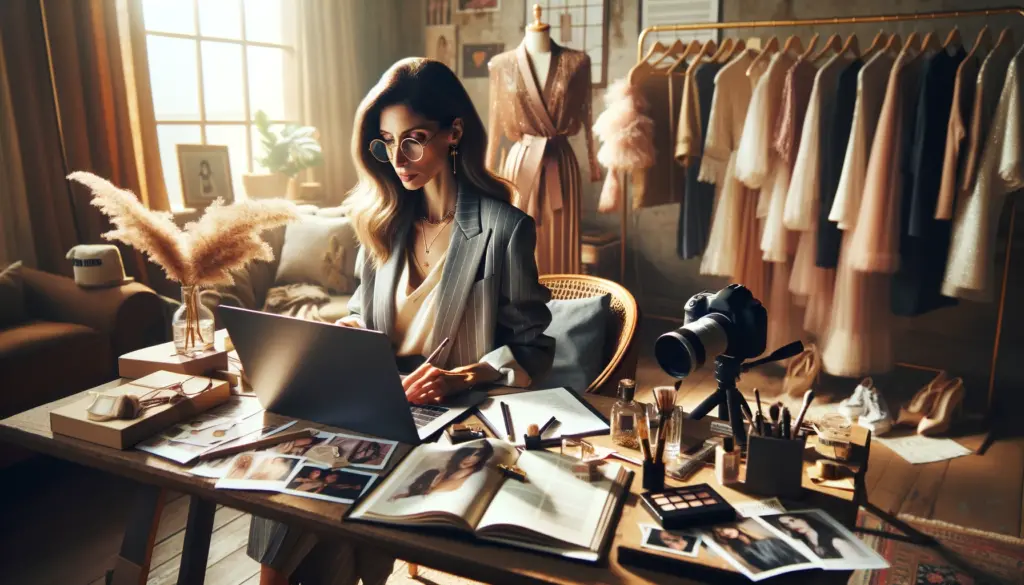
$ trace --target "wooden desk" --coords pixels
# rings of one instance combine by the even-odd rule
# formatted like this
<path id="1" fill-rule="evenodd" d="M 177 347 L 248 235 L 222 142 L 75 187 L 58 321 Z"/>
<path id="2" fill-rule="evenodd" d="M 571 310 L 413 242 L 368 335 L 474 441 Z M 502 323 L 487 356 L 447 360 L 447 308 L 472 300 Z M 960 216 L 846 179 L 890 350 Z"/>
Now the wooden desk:
<path id="1" fill-rule="evenodd" d="M 642 492 L 639 468 L 623 463 L 637 472 L 615 533 L 605 565 L 593 566 L 545 555 L 447 537 L 420 534 L 395 528 L 341 521 L 348 506 L 289 495 L 214 489 L 214 480 L 193 476 L 183 467 L 140 451 L 119 451 L 50 433 L 49 411 L 85 397 L 83 392 L 0 421 L 0 438 L 34 450 L 136 480 L 147 487 L 141 488 L 136 508 L 141 519 L 127 527 L 121 555 L 114 572 L 114 583 L 144 583 L 148 570 L 147 535 L 152 535 L 153 512 L 158 511 L 160 489 L 176 490 L 192 495 L 179 583 L 202 583 L 215 505 L 220 504 L 338 538 L 347 539 L 378 548 L 407 561 L 488 583 L 542 583 L 549 584 L 590 583 L 616 584 L 721 582 L 730 575 L 722 572 L 688 571 L 684 565 L 673 575 L 620 565 L 617 553 L 619 545 L 638 547 L 641 535 L 637 523 L 656 523 L 639 504 L 638 494 Z M 857 507 L 852 493 L 809 490 L 799 507 L 823 507 L 841 521 L 851 526 Z M 846 583 L 850 573 L 815 571 L 785 575 L 775 582 L 812 583 Z M 731 571 L 723 560 L 702 549 L 698 560 L 709 567 Z M 715 487 L 728 499 L 735 502 L 759 498 L 731 489 Z M 614 401 L 609 397 L 587 396 L 598 409 L 607 413 Z M 711 469 L 704 469 L 690 483 L 714 482 Z M 404 444 L 391 460 L 388 471 L 411 449 Z M 287 419 L 268 413 L 263 414 L 268 423 Z M 592 443 L 610 445 L 610 437 L 594 437 Z M 119 380 L 99 389 L 119 385 Z M 322 425 L 308 425 L 328 429 Z"/>

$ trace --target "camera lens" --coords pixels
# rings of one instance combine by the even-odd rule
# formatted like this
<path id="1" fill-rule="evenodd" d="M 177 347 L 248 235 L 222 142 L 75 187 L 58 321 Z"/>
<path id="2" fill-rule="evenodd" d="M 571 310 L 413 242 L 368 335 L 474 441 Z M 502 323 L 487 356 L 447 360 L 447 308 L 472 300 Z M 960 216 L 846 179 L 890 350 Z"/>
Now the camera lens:
<path id="1" fill-rule="evenodd" d="M 724 353 L 728 345 L 728 336 L 726 328 L 729 320 L 719 312 L 699 318 L 673 331 L 660 335 L 655 344 L 655 357 L 664 371 L 675 378 L 684 378 L 704 366 L 706 360 Z"/>

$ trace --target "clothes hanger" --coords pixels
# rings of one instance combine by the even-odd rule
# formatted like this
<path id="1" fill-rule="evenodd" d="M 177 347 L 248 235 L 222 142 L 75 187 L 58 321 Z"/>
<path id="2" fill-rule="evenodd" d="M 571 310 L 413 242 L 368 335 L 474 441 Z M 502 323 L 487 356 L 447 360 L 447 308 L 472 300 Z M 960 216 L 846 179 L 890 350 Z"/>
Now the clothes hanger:
<path id="1" fill-rule="evenodd" d="M 976 56 L 980 59 L 990 51 L 993 43 L 991 31 L 987 25 L 984 25 L 977 36 L 974 44 L 963 61 L 966 62 Z"/>
<path id="2" fill-rule="evenodd" d="M 858 57 L 860 52 L 859 49 L 859 42 L 857 37 L 855 34 L 851 34 L 847 39 L 845 44 L 839 49 L 838 54 L 845 55 L 851 52 L 854 57 Z"/>
<path id="3" fill-rule="evenodd" d="M 1011 51 L 1014 43 L 1014 36 L 1012 30 L 1008 28 L 1004 28 L 1000 34 L 995 44 L 990 52 L 999 49 L 1004 46 L 1008 46 Z"/>
<path id="4" fill-rule="evenodd" d="M 937 52 L 943 49 L 933 31 L 929 31 L 924 37 L 921 46 L 921 52 Z"/>
<path id="5" fill-rule="evenodd" d="M 861 55 L 862 58 L 875 53 L 879 50 L 883 49 L 884 46 L 890 39 L 889 35 L 882 30 L 879 30 L 869 46 Z"/>
<path id="6" fill-rule="evenodd" d="M 783 47 L 782 51 L 785 53 L 790 53 L 803 54 L 803 49 L 802 43 L 797 35 L 791 35 L 786 41 Z"/>
<path id="7" fill-rule="evenodd" d="M 630 85 L 634 84 L 636 80 L 636 76 L 639 71 L 647 70 L 653 68 L 653 66 L 649 61 L 656 53 L 664 54 L 669 48 L 659 41 L 656 41 L 649 49 L 641 61 L 634 66 L 627 75 L 627 79 Z"/>
<path id="8" fill-rule="evenodd" d="M 675 58 L 683 53 L 687 50 L 687 45 L 677 38 L 665 51 L 661 56 L 651 63 L 652 67 L 656 67 L 669 57 Z"/>
<path id="9" fill-rule="evenodd" d="M 711 61 L 716 62 L 722 62 L 722 58 L 732 52 L 735 43 L 731 37 L 725 39 L 714 55 L 711 56 Z"/>
<path id="10" fill-rule="evenodd" d="M 820 59 L 829 51 L 838 54 L 845 52 L 845 47 L 843 47 L 841 37 L 836 34 L 832 34 L 825 42 L 821 49 L 811 57 L 811 60 L 816 61 Z M 851 39 L 855 38 L 851 34 Z"/>
<path id="11" fill-rule="evenodd" d="M 943 44 L 943 49 L 955 49 L 963 46 L 962 39 L 958 28 L 954 26 L 946 38 Z"/>
<path id="12" fill-rule="evenodd" d="M 680 41 L 678 41 L 683 48 L 680 53 L 679 50 L 673 51 L 675 44 L 669 50 L 669 54 L 665 55 L 671 58 L 675 61 L 667 68 L 662 70 L 665 75 L 670 75 L 676 72 L 677 69 L 684 66 L 689 58 L 698 55 L 703 48 L 703 44 L 696 40 L 692 40 L 688 43 L 684 44 Z M 695 59 L 690 61 L 691 64 L 697 61 Z"/>
<path id="13" fill-rule="evenodd" d="M 749 77 L 756 66 L 765 60 L 770 58 L 773 54 L 779 52 L 779 42 L 776 36 L 772 36 L 763 46 L 760 53 L 756 56 L 748 67 L 746 74 Z"/>
<path id="14" fill-rule="evenodd" d="M 721 62 L 726 63 L 730 61 L 737 56 L 747 48 L 744 39 L 740 39 L 735 42 L 734 46 L 730 52 L 724 58 Z"/>
<path id="15" fill-rule="evenodd" d="M 686 71 L 686 75 L 692 75 L 696 67 L 702 63 L 712 62 L 717 46 L 714 40 L 708 40 L 702 47 L 694 59 L 690 63 Z"/>
<path id="16" fill-rule="evenodd" d="M 819 38 L 819 33 L 814 33 L 807 46 L 806 49 L 802 52 L 801 57 L 805 59 L 809 59 Z"/>
<path id="17" fill-rule="evenodd" d="M 902 46 L 902 43 L 899 34 L 892 34 L 889 38 L 887 43 L 882 49 L 882 51 L 888 52 L 895 56 L 899 51 Z"/>
<path id="18" fill-rule="evenodd" d="M 911 32 L 904 43 L 902 50 L 907 51 L 921 45 L 918 34 L 915 32 Z"/>

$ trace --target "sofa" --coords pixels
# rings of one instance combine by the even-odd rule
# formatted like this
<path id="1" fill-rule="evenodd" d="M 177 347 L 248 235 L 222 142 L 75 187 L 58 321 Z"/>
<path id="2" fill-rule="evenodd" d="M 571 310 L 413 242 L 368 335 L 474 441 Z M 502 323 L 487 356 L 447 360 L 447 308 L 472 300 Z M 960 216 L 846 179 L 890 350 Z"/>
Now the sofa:
<path id="1" fill-rule="evenodd" d="M 117 357 L 130 351 L 169 340 L 169 329 L 165 317 L 164 304 L 152 290 L 135 281 L 117 287 L 93 289 L 81 288 L 70 278 L 23 267 L 6 270 L 5 316 L 0 326 L 0 418 L 4 418 L 117 378 Z M 5 445 L 0 445 L 0 467 L 20 458 L 25 454 Z"/>
<path id="2" fill-rule="evenodd" d="M 348 314 L 348 303 L 358 284 L 356 262 L 358 243 L 353 229 L 338 208 L 308 208 L 303 208 L 299 221 L 267 231 L 261 235 L 273 250 L 273 260 L 253 262 L 243 269 L 233 272 L 234 283 L 201 292 L 201 301 L 214 311 L 217 329 L 222 327 L 217 307 L 225 305 L 332 322 Z"/>

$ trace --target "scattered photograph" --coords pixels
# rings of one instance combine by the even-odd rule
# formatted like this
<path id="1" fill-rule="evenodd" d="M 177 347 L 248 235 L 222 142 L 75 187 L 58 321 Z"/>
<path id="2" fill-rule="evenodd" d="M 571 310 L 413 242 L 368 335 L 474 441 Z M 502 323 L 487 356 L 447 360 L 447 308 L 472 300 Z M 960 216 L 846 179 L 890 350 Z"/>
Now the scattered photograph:
<path id="1" fill-rule="evenodd" d="M 197 476 L 214 479 L 220 479 L 226 474 L 233 460 L 233 456 L 229 456 L 201 462 L 191 469 L 190 473 Z"/>
<path id="2" fill-rule="evenodd" d="M 270 448 L 269 451 L 299 457 L 305 456 L 308 451 L 314 446 L 325 442 L 334 436 L 329 433 L 320 432 L 316 437 L 304 437 L 285 442 Z"/>
<path id="3" fill-rule="evenodd" d="M 489 76 L 488 64 L 491 58 L 501 53 L 504 49 L 504 44 L 498 43 L 490 43 L 486 44 L 464 44 L 462 48 L 462 78 L 485 78 Z"/>
<path id="4" fill-rule="evenodd" d="M 221 145 L 200 145 L 178 144 L 177 151 L 183 200 L 185 207 L 196 209 L 204 209 L 219 198 L 226 204 L 234 203 L 234 198 L 228 151 L 228 147 Z"/>
<path id="5" fill-rule="evenodd" d="M 819 567 L 816 562 L 802 553 L 787 541 L 766 528 L 755 519 L 747 519 L 742 521 L 718 525 L 705 529 L 701 533 L 702 540 L 708 547 L 753 581 L 759 581 L 781 574 Z"/>
<path id="6" fill-rule="evenodd" d="M 462 13 L 497 12 L 500 8 L 500 0 L 456 0 L 456 12 Z"/>
<path id="7" fill-rule="evenodd" d="M 268 437 L 287 429 L 296 423 L 296 420 L 277 426 L 271 425 L 263 426 L 261 417 L 250 417 L 238 425 L 240 435 L 238 439 L 251 440 Z M 194 475 L 214 479 L 220 479 L 225 475 L 234 456 L 231 455 L 208 461 L 201 462 L 189 471 Z M 255 428 L 250 428 L 254 423 L 260 425 Z"/>
<path id="8" fill-rule="evenodd" d="M 327 444 L 339 448 L 340 456 L 346 458 L 351 465 L 361 467 L 380 470 L 385 467 L 392 453 L 397 446 L 398 442 L 381 439 L 374 439 L 343 434 L 335 434 Z"/>
<path id="9" fill-rule="evenodd" d="M 299 467 L 290 479 L 282 492 L 300 496 L 347 504 L 351 504 L 365 492 L 377 477 L 376 474 L 348 468 L 336 468 L 322 467 L 306 463 Z"/>
<path id="10" fill-rule="evenodd" d="M 271 452 L 247 452 L 236 455 L 229 465 L 226 473 L 216 484 L 216 488 L 279 491 L 285 486 L 289 477 L 298 465 L 303 462 L 303 458 L 279 454 Z"/>
<path id="11" fill-rule="evenodd" d="M 457 72 L 457 61 L 458 49 L 456 39 L 457 26 L 453 25 L 437 25 L 433 26 L 427 26 L 425 35 L 426 39 L 425 56 L 443 63 L 449 67 L 453 72 Z"/>
<path id="12" fill-rule="evenodd" d="M 680 556 L 694 557 L 698 555 L 701 538 L 698 534 L 685 531 L 666 531 L 659 526 L 651 525 L 640 525 L 643 532 L 641 547 L 648 549 L 656 550 Z"/>
<path id="13" fill-rule="evenodd" d="M 134 448 L 175 462 L 184 465 L 188 464 L 195 460 L 207 447 L 189 444 L 170 440 L 165 437 L 157 435 L 139 443 Z"/>
<path id="14" fill-rule="evenodd" d="M 781 513 L 762 516 L 758 519 L 772 531 L 794 545 L 797 548 L 818 561 L 823 568 L 833 570 L 879 569 L 889 567 L 888 562 L 875 551 L 822 510 L 815 509 Z"/>

